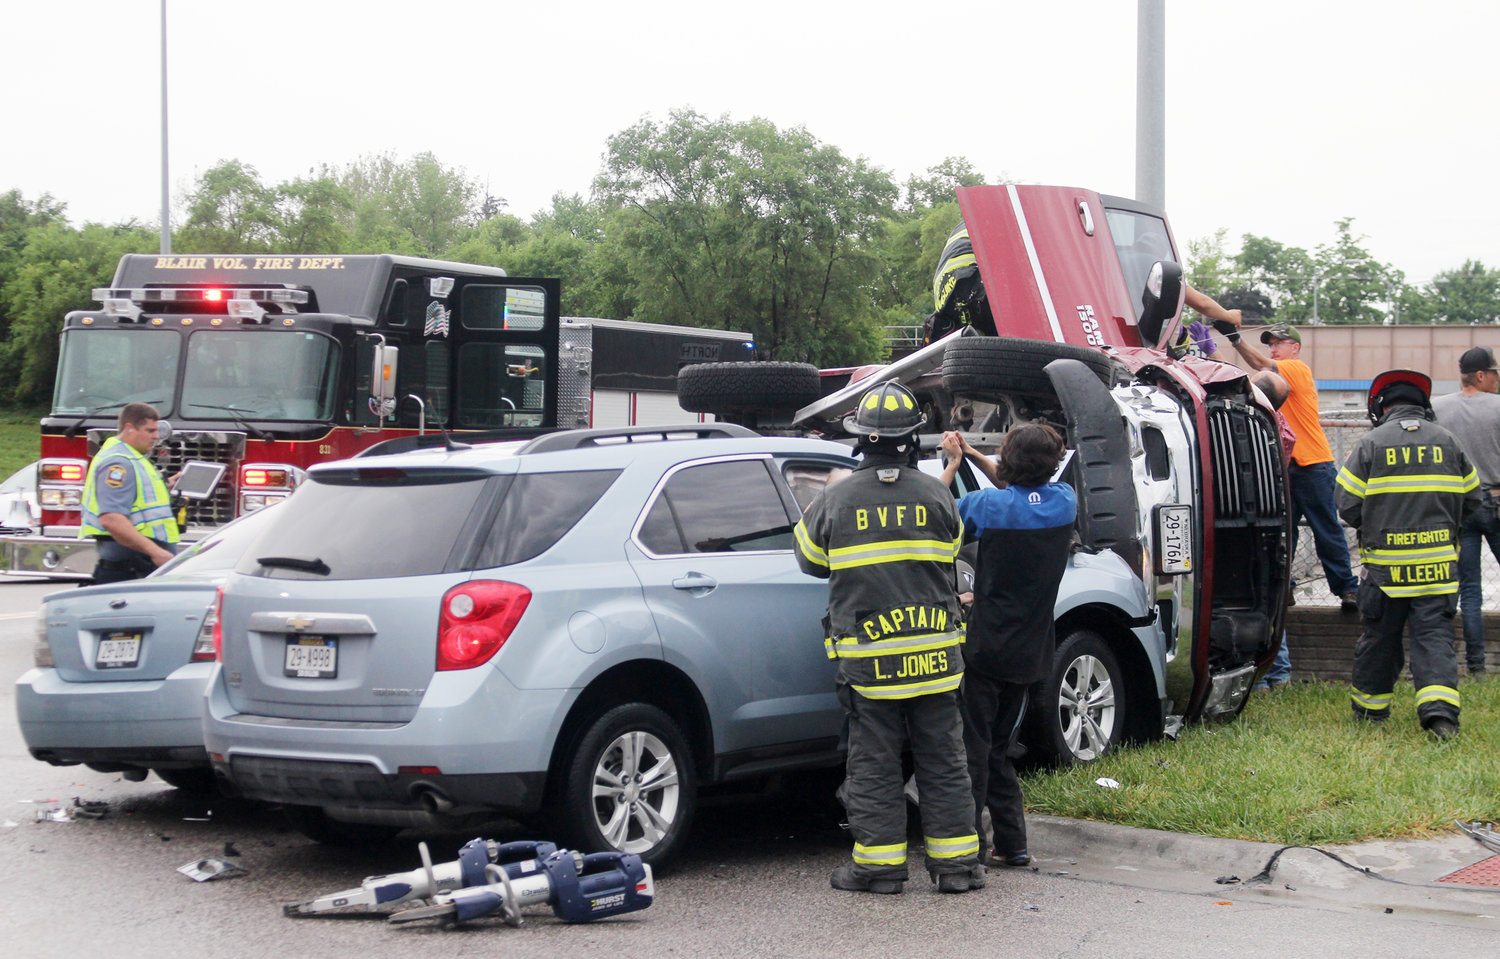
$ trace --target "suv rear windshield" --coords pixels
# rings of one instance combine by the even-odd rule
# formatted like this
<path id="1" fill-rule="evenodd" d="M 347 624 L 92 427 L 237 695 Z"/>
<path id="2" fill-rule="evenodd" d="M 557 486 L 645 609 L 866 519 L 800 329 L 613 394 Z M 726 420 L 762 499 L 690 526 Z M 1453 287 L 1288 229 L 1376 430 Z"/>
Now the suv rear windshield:
<path id="1" fill-rule="evenodd" d="M 317 473 L 289 499 L 275 508 L 275 520 L 247 551 L 235 569 L 238 573 L 288 579 L 343 580 L 428 575 L 457 569 L 473 540 L 473 525 L 470 520 L 492 486 L 510 479 L 485 472 L 462 470 L 431 470 L 420 472 L 389 468 L 334 470 Z"/>

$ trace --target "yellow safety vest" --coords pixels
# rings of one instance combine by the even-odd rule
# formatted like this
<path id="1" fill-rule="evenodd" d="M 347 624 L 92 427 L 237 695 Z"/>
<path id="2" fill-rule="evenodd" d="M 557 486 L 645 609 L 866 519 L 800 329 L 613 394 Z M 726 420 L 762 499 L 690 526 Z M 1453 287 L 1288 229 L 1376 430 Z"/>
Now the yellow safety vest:
<path id="1" fill-rule="evenodd" d="M 83 516 L 79 534 L 80 538 L 110 535 L 99 519 L 96 478 L 99 466 L 109 457 L 122 456 L 130 461 L 135 472 L 135 500 L 128 518 L 133 526 L 146 537 L 163 543 L 174 544 L 179 541 L 179 531 L 172 514 L 169 494 L 157 468 L 138 451 L 115 436 L 106 440 L 100 448 L 87 474 L 83 498 Z"/>

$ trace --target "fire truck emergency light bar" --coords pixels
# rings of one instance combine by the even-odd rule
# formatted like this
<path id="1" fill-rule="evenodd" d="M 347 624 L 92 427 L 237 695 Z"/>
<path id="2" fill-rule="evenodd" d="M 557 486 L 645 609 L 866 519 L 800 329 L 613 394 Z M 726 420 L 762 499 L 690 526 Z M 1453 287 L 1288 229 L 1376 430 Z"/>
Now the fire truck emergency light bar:
<path id="1" fill-rule="evenodd" d="M 94 288 L 92 297 L 103 304 L 103 313 L 138 321 L 143 311 L 140 304 L 153 302 L 196 303 L 225 303 L 227 315 L 260 323 L 269 311 L 261 303 L 274 304 L 280 313 L 298 313 L 297 307 L 308 304 L 311 296 L 307 290 L 284 287 L 249 288 L 225 288 L 193 287 L 183 288 L 150 287 L 146 288 Z"/>

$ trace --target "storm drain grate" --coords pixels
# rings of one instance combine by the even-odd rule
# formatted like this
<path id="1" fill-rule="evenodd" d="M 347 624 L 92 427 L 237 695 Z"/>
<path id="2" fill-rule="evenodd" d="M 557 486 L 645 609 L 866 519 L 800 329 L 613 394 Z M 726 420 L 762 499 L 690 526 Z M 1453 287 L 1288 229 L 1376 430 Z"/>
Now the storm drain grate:
<path id="1" fill-rule="evenodd" d="M 1442 877 L 1437 882 L 1480 886 L 1489 886 L 1500 887 L 1500 855 L 1496 855 Z"/>

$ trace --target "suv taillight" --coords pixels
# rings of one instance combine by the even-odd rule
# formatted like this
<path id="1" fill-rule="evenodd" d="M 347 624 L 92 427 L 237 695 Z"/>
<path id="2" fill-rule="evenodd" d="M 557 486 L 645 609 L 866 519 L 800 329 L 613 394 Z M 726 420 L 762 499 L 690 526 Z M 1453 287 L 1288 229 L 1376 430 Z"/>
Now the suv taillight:
<path id="1" fill-rule="evenodd" d="M 217 593 L 215 601 L 207 607 L 196 638 L 190 659 L 194 661 L 215 661 L 221 658 L 220 653 L 221 638 L 218 622 L 219 605 L 222 595 L 222 586 Z"/>
<path id="2" fill-rule="evenodd" d="M 437 670 L 470 669 L 488 661 L 505 643 L 529 603 L 531 591 L 523 586 L 507 582 L 478 580 L 464 583 L 449 590 L 443 597 L 437 647 Z"/>
<path id="3" fill-rule="evenodd" d="M 210 627 L 206 618 L 212 618 L 211 633 L 212 660 L 223 662 L 223 654 L 222 650 L 223 642 L 221 614 L 223 594 L 223 585 L 217 587 L 215 600 L 206 616 L 205 623 L 200 629 L 200 642 L 202 637 L 202 630 Z M 198 659 L 196 645 L 193 659 Z"/>

